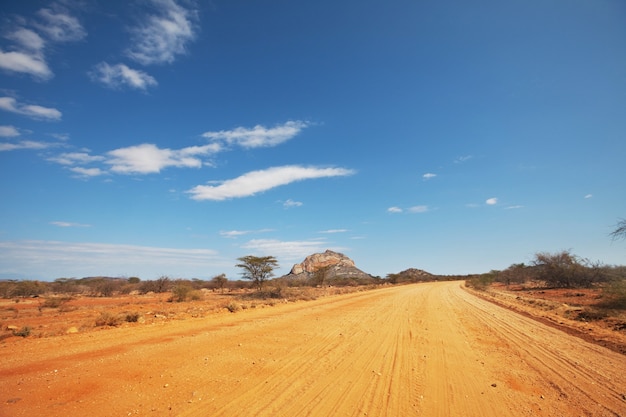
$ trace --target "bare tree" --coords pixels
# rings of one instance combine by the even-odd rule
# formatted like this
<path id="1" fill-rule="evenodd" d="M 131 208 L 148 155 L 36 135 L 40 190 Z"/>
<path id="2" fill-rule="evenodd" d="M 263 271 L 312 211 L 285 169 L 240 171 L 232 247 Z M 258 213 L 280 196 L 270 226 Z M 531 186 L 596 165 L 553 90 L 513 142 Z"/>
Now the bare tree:
<path id="1" fill-rule="evenodd" d="M 261 291 L 265 281 L 273 276 L 273 270 L 278 267 L 278 263 L 275 257 L 271 256 L 259 257 L 249 255 L 237 259 L 242 262 L 236 266 L 243 269 L 242 276 L 244 278 L 252 281 L 259 291 Z"/>
<path id="2" fill-rule="evenodd" d="M 616 228 L 613 232 L 609 233 L 613 240 L 624 239 L 626 239 L 626 219 L 620 219 L 620 221 L 616 224 Z"/>

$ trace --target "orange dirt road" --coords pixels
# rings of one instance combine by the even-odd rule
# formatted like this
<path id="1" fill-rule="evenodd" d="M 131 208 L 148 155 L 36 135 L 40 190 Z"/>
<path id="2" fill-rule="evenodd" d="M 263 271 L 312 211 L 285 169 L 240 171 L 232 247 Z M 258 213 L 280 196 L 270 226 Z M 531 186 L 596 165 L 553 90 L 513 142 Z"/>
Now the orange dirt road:
<path id="1" fill-rule="evenodd" d="M 39 339 L 27 339 L 0 345 L 0 416 L 290 416 L 626 416 L 626 356 L 589 343 L 473 296 L 464 290 L 460 281 L 409 285 L 241 311 L 235 314 L 226 313 L 200 318 Z"/>

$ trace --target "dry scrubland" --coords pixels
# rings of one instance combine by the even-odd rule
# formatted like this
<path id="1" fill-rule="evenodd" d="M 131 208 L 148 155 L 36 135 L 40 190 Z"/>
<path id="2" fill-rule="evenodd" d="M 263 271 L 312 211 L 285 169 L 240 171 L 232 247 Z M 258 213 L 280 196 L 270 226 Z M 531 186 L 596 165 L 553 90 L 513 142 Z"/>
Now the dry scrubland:
<path id="1" fill-rule="evenodd" d="M 318 288 L 305 287 L 295 288 L 275 288 L 262 292 L 250 289 L 214 290 L 201 289 L 188 292 L 183 301 L 178 300 L 176 292 L 168 291 L 160 293 L 134 294 L 123 294 L 106 297 L 100 296 L 96 297 L 77 294 L 72 295 L 60 294 L 43 294 L 37 297 L 16 297 L 8 299 L 0 299 L 0 339 L 6 343 L 16 342 L 20 338 L 42 338 L 74 333 L 106 330 L 116 327 L 136 327 L 144 325 L 152 325 L 167 321 L 200 318 L 215 314 L 235 313 L 241 310 L 272 307 L 277 304 L 301 301 L 308 301 L 323 297 L 365 290 L 375 287 L 360 287 Z"/>
<path id="2" fill-rule="evenodd" d="M 279 298 L 261 300 L 252 292 L 229 293 L 203 292 L 203 299 L 180 302 L 169 301 L 171 293 L 92 298 L 79 296 L 58 306 L 38 309 L 38 299 L 2 305 L 3 322 L 32 327 L 29 337 L 7 336 L 0 344 L 0 416 L 135 415 L 166 416 L 318 416 L 337 415 L 360 416 L 626 416 L 626 356 L 558 329 L 563 321 L 541 303 L 563 303 L 554 293 L 494 286 L 488 291 L 467 290 L 462 282 L 437 282 L 383 287 L 346 294 L 335 294 L 333 289 L 295 289 Z M 572 321 L 590 328 L 610 331 L 596 322 Z M 103 314 L 116 318 L 111 323 L 97 323 Z M 624 347 L 624 330 L 609 330 L 616 335 Z M 561 293 L 562 297 L 581 299 L 593 298 Z M 79 333 L 66 333 L 73 326 Z M 528 316 L 542 316 L 540 322 Z"/>

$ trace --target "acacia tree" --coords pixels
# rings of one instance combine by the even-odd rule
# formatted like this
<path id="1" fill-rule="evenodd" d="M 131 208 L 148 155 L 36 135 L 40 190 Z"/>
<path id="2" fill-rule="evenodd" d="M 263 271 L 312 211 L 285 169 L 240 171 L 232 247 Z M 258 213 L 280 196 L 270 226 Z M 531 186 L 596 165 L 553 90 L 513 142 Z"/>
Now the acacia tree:
<path id="1" fill-rule="evenodd" d="M 220 289 L 223 294 L 224 290 L 224 287 L 226 284 L 228 280 L 225 274 L 221 274 L 216 276 L 212 278 L 212 281 L 216 287 Z"/>
<path id="2" fill-rule="evenodd" d="M 279 266 L 276 258 L 272 256 L 258 257 L 249 255 L 237 259 L 242 263 L 235 265 L 243 270 L 241 274 L 243 278 L 252 281 L 259 291 L 261 291 L 265 281 L 273 276 L 273 270 Z"/>

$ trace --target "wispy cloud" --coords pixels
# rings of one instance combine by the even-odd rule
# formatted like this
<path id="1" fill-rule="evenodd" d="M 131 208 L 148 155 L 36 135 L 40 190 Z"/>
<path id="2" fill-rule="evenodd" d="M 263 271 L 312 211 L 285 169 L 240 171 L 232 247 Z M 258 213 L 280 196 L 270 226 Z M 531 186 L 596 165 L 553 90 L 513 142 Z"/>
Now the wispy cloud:
<path id="1" fill-rule="evenodd" d="M 91 168 L 79 167 L 72 167 L 68 169 L 78 175 L 78 177 L 84 178 L 85 177 L 89 178 L 91 177 L 95 177 L 108 174 L 107 173 L 107 172 L 99 168 L 95 167 Z"/>
<path id="2" fill-rule="evenodd" d="M 0 126 L 0 137 L 12 137 L 19 136 L 20 134 L 18 130 L 18 129 L 13 126 Z"/>
<path id="3" fill-rule="evenodd" d="M 523 205 L 512 205 L 505 208 L 506 209 L 520 209 L 524 207 Z"/>
<path id="4" fill-rule="evenodd" d="M 87 227 L 91 227 L 91 225 L 72 222 L 60 221 L 53 221 L 49 223 L 52 225 L 65 228 L 77 227 L 82 228 Z"/>
<path id="5" fill-rule="evenodd" d="M 222 200 L 234 198 L 238 198 L 250 196 L 270 189 L 302 180 L 319 178 L 351 175 L 355 172 L 349 169 L 341 168 L 329 168 L 307 167 L 295 165 L 288 166 L 274 167 L 264 170 L 253 171 L 236 178 L 224 181 L 218 185 L 199 185 L 188 191 L 192 199 L 199 200 Z"/>
<path id="6" fill-rule="evenodd" d="M 594 198 L 593 197 L 593 195 L 591 194 L 587 194 L 583 197 L 586 199 Z"/>
<path id="7" fill-rule="evenodd" d="M 328 230 L 320 231 L 317 233 L 326 234 L 332 234 L 341 233 L 345 233 L 349 231 L 348 229 L 330 229 Z"/>
<path id="8" fill-rule="evenodd" d="M 303 205 L 303 203 L 298 201 L 295 201 L 291 199 L 289 199 L 283 202 L 283 207 L 288 208 L 299 207 Z"/>
<path id="9" fill-rule="evenodd" d="M 403 212 L 410 213 L 424 213 L 429 211 L 431 209 L 426 205 L 419 205 L 415 206 L 412 206 L 405 209 L 395 206 L 389 207 L 386 212 L 393 213 L 405 213 Z"/>
<path id="10" fill-rule="evenodd" d="M 424 180 L 428 180 L 436 177 L 437 175 L 438 174 L 430 173 L 426 173 L 422 175 L 422 177 Z"/>
<path id="11" fill-rule="evenodd" d="M 61 119 L 62 114 L 58 109 L 35 105 L 20 103 L 19 104 L 15 98 L 4 96 L 6 97 L 0 97 L 0 109 L 14 113 L 24 115 L 31 118 L 39 120 L 45 120 L 56 121 Z"/>
<path id="12" fill-rule="evenodd" d="M 39 150 L 46 149 L 54 147 L 61 146 L 59 143 L 42 142 L 38 141 L 23 140 L 15 143 L 0 143 L 0 151 L 10 151 L 27 149 L 32 150 Z"/>
<path id="13" fill-rule="evenodd" d="M 275 256 L 279 260 L 287 260 L 300 262 L 309 255 L 313 253 L 322 252 L 327 249 L 325 240 L 284 241 L 272 239 L 255 239 L 249 241 L 240 247 L 251 251 L 256 255 L 262 256 L 267 255 Z M 293 265 L 280 265 L 289 269 Z M 345 248 L 335 248 L 335 250 L 345 250 Z"/>
<path id="14" fill-rule="evenodd" d="M 63 165 L 68 165 L 85 164 L 93 162 L 103 161 L 105 158 L 101 156 L 94 156 L 89 154 L 85 152 L 71 152 L 69 153 L 63 153 L 53 157 L 48 158 L 47 160 Z"/>
<path id="15" fill-rule="evenodd" d="M 202 146 L 195 146 L 178 149 L 159 148 L 153 144 L 142 144 L 135 146 L 121 148 L 108 152 L 106 163 L 111 165 L 111 171 L 123 174 L 143 174 L 158 173 L 163 169 L 169 167 L 175 167 L 198 168 L 205 164 L 199 157 L 210 155 L 218 152 L 221 148 L 219 144 L 210 144 Z"/>
<path id="16" fill-rule="evenodd" d="M 19 271 L 27 275 L 39 274 L 44 267 L 47 275 L 42 278 L 100 275 L 116 276 L 125 274 L 134 275 L 140 270 L 154 275 L 144 277 L 150 279 L 160 275 L 185 276 L 198 276 L 210 269 L 230 267 L 233 261 L 229 259 L 222 259 L 216 251 L 211 249 L 181 249 L 120 244 L 92 243 L 76 243 L 53 241 L 28 240 L 30 241 L 0 241 L 0 256 L 3 260 L 1 272 Z"/>
<path id="17" fill-rule="evenodd" d="M 18 29 L 4 36 L 15 43 L 14 50 L 6 52 L 0 49 L 0 68 L 12 72 L 28 74 L 39 80 L 46 80 L 52 77 L 53 74 L 45 60 L 44 51 L 45 42 L 37 33 L 29 29 L 23 28 Z"/>
<path id="18" fill-rule="evenodd" d="M 261 125 L 257 125 L 252 128 L 238 127 L 231 130 L 224 130 L 213 132 L 212 131 L 206 132 L 202 135 L 205 138 L 213 140 L 223 141 L 230 145 L 237 145 L 246 148 L 269 147 L 277 145 L 294 137 L 298 134 L 310 124 L 306 122 L 297 120 L 295 121 L 289 121 L 281 125 L 278 125 L 272 128 L 267 128 Z"/>
<path id="19" fill-rule="evenodd" d="M 456 158 L 454 161 L 454 163 L 460 163 L 465 162 L 473 158 L 473 155 L 464 155 L 466 156 L 461 156 Z"/>
<path id="20" fill-rule="evenodd" d="M 54 74 L 49 67 L 45 57 L 45 50 L 50 42 L 56 43 L 82 40 L 87 34 L 78 19 L 70 14 L 65 7 L 58 2 L 53 2 L 50 7 L 40 9 L 36 15 L 38 19 L 29 21 L 21 17 L 17 19 L 20 24 L 3 36 L 13 42 L 12 50 L 8 51 L 0 50 L 0 67 L 6 71 L 31 75 L 35 79 L 43 81 L 50 79 Z M 25 26 L 32 26 L 32 30 Z"/>
<path id="21" fill-rule="evenodd" d="M 498 204 L 498 198 L 494 197 L 488 199 L 484 202 L 488 205 L 494 205 Z"/>
<path id="22" fill-rule="evenodd" d="M 220 236 L 227 238 L 235 238 L 240 236 L 252 234 L 265 233 L 273 231 L 275 229 L 262 229 L 258 230 L 241 230 L 221 231 L 219 232 Z"/>
<path id="23" fill-rule="evenodd" d="M 93 70 L 89 74 L 91 79 L 102 84 L 107 87 L 114 89 L 118 89 L 124 86 L 145 91 L 148 87 L 156 86 L 158 84 L 155 78 L 142 71 L 130 68 L 124 64 L 110 65 L 104 61 L 95 66 Z"/>
<path id="24" fill-rule="evenodd" d="M 70 13 L 57 3 L 53 3 L 51 8 L 43 8 L 38 11 L 37 15 L 42 21 L 35 23 L 35 27 L 47 36 L 51 40 L 57 42 L 62 42 L 79 41 L 86 37 L 87 33 L 77 18 L 69 14 Z"/>
<path id="25" fill-rule="evenodd" d="M 173 0 L 151 0 L 150 3 L 154 10 L 152 14 L 146 16 L 132 32 L 132 46 L 126 50 L 127 56 L 135 61 L 145 65 L 172 63 L 177 56 L 186 53 L 186 44 L 195 38 L 197 15 L 195 11 L 182 7 Z"/>

